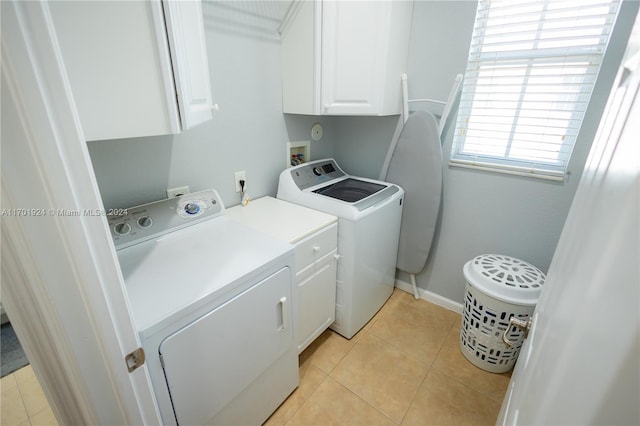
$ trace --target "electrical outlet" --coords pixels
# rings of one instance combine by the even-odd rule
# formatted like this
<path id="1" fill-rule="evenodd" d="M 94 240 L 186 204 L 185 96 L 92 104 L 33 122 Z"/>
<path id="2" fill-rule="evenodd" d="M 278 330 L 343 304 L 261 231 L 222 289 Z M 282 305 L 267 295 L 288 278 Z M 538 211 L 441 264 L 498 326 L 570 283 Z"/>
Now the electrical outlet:
<path id="1" fill-rule="evenodd" d="M 166 194 L 167 192 L 167 198 L 174 198 L 183 195 L 188 194 L 190 191 L 189 186 L 181 186 L 183 187 L 179 187 L 167 189 Z"/>
<path id="2" fill-rule="evenodd" d="M 235 191 L 237 192 L 241 192 L 242 188 L 240 184 L 240 180 L 244 180 L 245 181 L 244 188 L 245 192 L 247 187 L 246 175 L 246 171 L 236 171 L 234 173 Z"/>

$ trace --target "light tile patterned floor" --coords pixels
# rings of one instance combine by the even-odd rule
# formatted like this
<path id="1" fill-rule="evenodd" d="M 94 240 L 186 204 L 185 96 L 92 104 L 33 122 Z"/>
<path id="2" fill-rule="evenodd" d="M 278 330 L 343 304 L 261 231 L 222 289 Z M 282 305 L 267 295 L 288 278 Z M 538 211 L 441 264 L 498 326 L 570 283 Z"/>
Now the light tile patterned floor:
<path id="1" fill-rule="evenodd" d="M 0 387 L 1 391 L 0 402 L 0 425 L 5 426 L 21 425 L 48 426 L 58 424 L 45 396 L 34 374 L 32 367 L 28 365 L 0 379 Z"/>
<path id="2" fill-rule="evenodd" d="M 388 302 L 354 339 L 348 340 L 329 330 L 324 333 L 300 355 L 300 385 L 267 421 L 265 426 L 284 425 L 290 426 L 299 425 L 494 425 L 511 373 L 495 374 L 486 372 L 470 364 L 463 356 L 458 347 L 460 316 L 452 312 L 423 300 L 415 300 L 412 295 L 396 289 Z M 27 366 L 1 379 L 1 426 L 20 425 L 58 425 L 39 385 L 31 367 Z"/>
<path id="3" fill-rule="evenodd" d="M 460 315 L 423 300 L 415 300 L 412 295 L 396 289 L 388 302 L 354 339 L 348 340 L 331 331 L 326 331 L 300 355 L 300 385 L 268 420 L 264 426 L 286 425 L 494 425 L 510 379 L 510 373 L 500 374 L 489 373 L 474 366 L 465 359 L 458 348 Z"/>

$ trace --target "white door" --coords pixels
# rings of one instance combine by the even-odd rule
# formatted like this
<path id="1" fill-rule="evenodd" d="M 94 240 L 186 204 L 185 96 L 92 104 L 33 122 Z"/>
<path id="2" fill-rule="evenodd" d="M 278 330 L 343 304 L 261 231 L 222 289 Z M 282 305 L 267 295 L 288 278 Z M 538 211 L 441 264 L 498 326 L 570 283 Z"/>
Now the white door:
<path id="1" fill-rule="evenodd" d="M 532 328 L 523 346 L 497 423 L 502 425 L 529 424 L 541 425 L 548 424 L 640 424 L 640 246 L 640 145 L 637 138 L 640 133 L 640 102 L 638 98 L 640 29 L 637 21 L 629 43 L 624 69 L 620 71 L 610 98 L 549 270 L 546 283 L 532 320 Z"/>
<path id="2" fill-rule="evenodd" d="M 213 112 L 213 105 L 204 28 L 201 1 L 163 1 L 168 37 L 171 50 L 174 76 L 182 126 L 182 130 L 186 130 L 211 119 Z"/>
<path id="3" fill-rule="evenodd" d="M 85 137 L 89 140 L 102 140 L 180 133 L 180 112 L 176 103 L 176 90 L 172 73 L 172 57 L 167 45 L 167 32 L 162 14 L 163 8 L 160 2 L 58 1 L 48 3 L 74 99 Z"/>
<path id="4" fill-rule="evenodd" d="M 376 114 L 381 111 L 382 105 L 385 60 L 388 48 L 391 2 L 336 2 L 322 2 L 322 66 L 321 103 L 320 108 L 322 114 Z"/>
<path id="5" fill-rule="evenodd" d="M 1 78 L 2 90 L 1 163 L 2 189 L 1 252 L 2 300 L 30 362 L 60 424 L 159 424 L 160 419 L 145 365 L 129 373 L 124 357 L 140 345 L 129 309 L 122 278 L 108 228 L 86 145 L 71 92 L 47 2 L 2 1 L 1 6 Z"/>

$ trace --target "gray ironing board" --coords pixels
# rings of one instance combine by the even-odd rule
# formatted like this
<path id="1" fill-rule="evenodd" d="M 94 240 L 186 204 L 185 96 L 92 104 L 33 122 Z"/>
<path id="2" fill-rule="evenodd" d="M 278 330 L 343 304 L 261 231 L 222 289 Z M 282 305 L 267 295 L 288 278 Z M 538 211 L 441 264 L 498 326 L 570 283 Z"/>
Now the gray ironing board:
<path id="1" fill-rule="evenodd" d="M 389 164 L 386 181 L 397 184 L 403 188 L 405 193 L 397 263 L 397 268 L 412 274 L 417 274 L 424 268 L 432 243 L 441 201 L 442 181 L 442 152 L 437 120 L 430 112 L 416 111 L 410 115 L 403 128 Z"/>

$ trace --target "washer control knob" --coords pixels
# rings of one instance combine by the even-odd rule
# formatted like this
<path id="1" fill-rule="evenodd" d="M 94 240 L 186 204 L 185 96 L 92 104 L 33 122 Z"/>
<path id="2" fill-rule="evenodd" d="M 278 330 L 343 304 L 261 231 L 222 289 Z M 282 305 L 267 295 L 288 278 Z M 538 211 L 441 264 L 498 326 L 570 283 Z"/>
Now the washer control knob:
<path id="1" fill-rule="evenodd" d="M 114 231 L 117 235 L 121 235 L 122 236 L 127 235 L 131 231 L 131 227 L 128 223 L 124 222 L 121 222 L 114 225 Z"/>
<path id="2" fill-rule="evenodd" d="M 200 210 L 200 206 L 196 203 L 187 203 L 184 208 L 184 210 L 187 214 L 192 215 L 193 215 L 197 214 Z"/>
<path id="3" fill-rule="evenodd" d="M 319 176 L 324 173 L 323 172 L 322 167 L 314 167 L 313 169 L 313 173 L 318 176 Z"/>
<path id="4" fill-rule="evenodd" d="M 150 216 L 142 216 L 137 219 L 137 223 L 140 228 L 145 229 L 151 227 L 151 224 L 152 226 L 153 222 Z"/>

